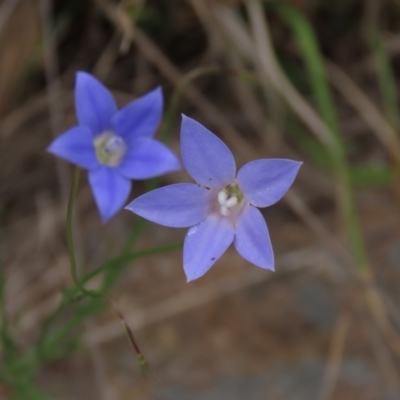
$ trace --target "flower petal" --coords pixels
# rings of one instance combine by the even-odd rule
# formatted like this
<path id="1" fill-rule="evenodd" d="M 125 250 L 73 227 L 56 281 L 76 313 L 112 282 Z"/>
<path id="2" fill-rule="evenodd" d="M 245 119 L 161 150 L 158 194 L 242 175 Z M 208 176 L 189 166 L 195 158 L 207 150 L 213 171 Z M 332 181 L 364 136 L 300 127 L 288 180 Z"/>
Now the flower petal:
<path id="1" fill-rule="evenodd" d="M 261 268 L 272 270 L 274 270 L 274 256 L 268 230 L 264 218 L 258 209 L 250 205 L 242 210 L 236 224 L 236 230 L 234 244 L 237 250 L 242 257 L 248 261 Z"/>
<path id="2" fill-rule="evenodd" d="M 89 127 L 94 135 L 99 134 L 102 132 L 111 128 L 110 124 L 112 116 L 116 113 L 117 107 L 114 99 L 110 92 L 93 76 L 91 74 L 84 72 L 78 72 L 76 77 L 75 92 L 75 104 L 77 117 L 80 124 Z"/>
<path id="3" fill-rule="evenodd" d="M 140 137 L 130 142 L 126 153 L 121 164 L 117 167 L 120 173 L 130 179 L 147 179 L 180 169 L 180 164 L 174 153 L 166 146 L 160 142 L 152 138 Z"/>
<path id="4" fill-rule="evenodd" d="M 198 278 L 205 274 L 222 254 L 223 254 L 233 241 L 234 237 L 234 230 L 233 226 L 229 220 L 216 214 L 211 214 L 204 220 L 197 225 L 191 227 L 186 235 L 184 243 L 184 268 L 188 282 Z"/>
<path id="5" fill-rule="evenodd" d="M 51 153 L 85 169 L 94 169 L 99 166 L 95 153 L 92 134 L 89 128 L 82 126 L 78 126 L 70 129 L 55 139 L 46 150 Z"/>
<path id="6" fill-rule="evenodd" d="M 125 208 L 151 221 L 165 226 L 174 227 L 188 227 L 196 224 L 203 220 L 207 215 L 211 207 L 211 194 L 209 190 L 195 184 L 189 183 L 181 183 L 167 186 L 154 190 L 143 195 L 132 202 Z"/>
<path id="7" fill-rule="evenodd" d="M 113 129 L 126 140 L 130 138 L 134 139 L 142 136 L 147 137 L 151 137 L 154 135 L 162 117 L 163 101 L 162 91 L 161 88 L 157 88 L 132 102 L 116 113 L 112 120 Z"/>
<path id="8" fill-rule="evenodd" d="M 221 188 L 233 182 L 235 178 L 236 168 L 235 161 L 231 152 L 227 146 L 215 135 L 199 123 L 194 120 L 183 115 L 181 130 L 181 152 L 184 165 L 187 171 L 196 182 L 206 187 L 213 188 Z"/>
<path id="9" fill-rule="evenodd" d="M 122 176 L 113 168 L 102 166 L 102 167 L 89 172 L 88 178 L 103 222 L 107 221 L 117 213 L 124 205 L 128 197 L 131 190 L 131 181 L 128 179 Z"/>
<path id="10" fill-rule="evenodd" d="M 267 207 L 279 201 L 291 186 L 295 178 L 302 163 L 300 162 L 284 159 L 263 159 L 250 162 L 244 165 L 238 172 L 237 179 L 239 186 L 246 198 L 256 207 Z"/>

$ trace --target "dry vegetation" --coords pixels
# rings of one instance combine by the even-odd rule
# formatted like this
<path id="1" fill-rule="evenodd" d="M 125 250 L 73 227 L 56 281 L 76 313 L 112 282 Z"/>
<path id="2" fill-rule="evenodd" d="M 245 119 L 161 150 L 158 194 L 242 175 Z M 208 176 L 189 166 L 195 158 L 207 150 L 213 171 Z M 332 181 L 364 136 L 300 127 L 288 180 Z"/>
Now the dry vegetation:
<path id="1" fill-rule="evenodd" d="M 3 0 L 0 4 L 0 250 L 3 351 L 0 356 L 3 367 L 12 364 L 4 348 L 9 334 L 16 347 L 10 355 L 21 362 L 13 364 L 14 379 L 0 370 L 0 399 L 46 399 L 39 392 L 26 398 L 12 382 L 29 371 L 34 375 L 27 380 L 52 399 L 118 400 L 137 399 L 308 399 L 400 399 L 400 243 L 399 239 L 400 169 L 400 124 L 398 100 L 400 69 L 400 1 L 352 0 L 343 1 L 173 0 Z M 59 343 L 53 359 L 46 357 L 29 369 L 29 356 L 43 334 L 45 322 L 62 300 L 65 289 L 72 285 L 65 238 L 65 211 L 72 168 L 45 152 L 52 138 L 74 124 L 73 85 L 76 70 L 86 70 L 96 75 L 114 92 L 120 105 L 160 84 L 163 88 L 168 117 L 173 119 L 168 142 L 178 152 L 179 113 L 191 115 L 217 133 L 231 148 L 239 165 L 256 158 L 279 157 L 305 161 L 297 181 L 281 203 L 265 211 L 277 260 L 275 274 L 254 268 L 238 257 L 234 250 L 228 251 L 208 275 L 195 283 L 185 284 L 180 250 L 129 261 L 109 288 L 151 366 L 147 379 L 142 377 L 133 351 L 110 304 L 96 304 Z M 80 275 L 89 272 L 120 252 L 137 223 L 135 216 L 122 210 L 109 224 L 102 226 L 86 181 L 81 181 L 76 208 L 75 229 Z M 182 239 L 184 232 L 148 224 L 134 249 L 170 244 Z M 79 301 L 68 306 L 51 323 L 48 331 L 57 332 L 82 311 Z M 181 172 L 162 177 L 162 184 L 188 178 Z M 132 198 L 145 191 L 144 183 L 136 183 Z M 89 283 L 94 289 L 100 278 Z"/>

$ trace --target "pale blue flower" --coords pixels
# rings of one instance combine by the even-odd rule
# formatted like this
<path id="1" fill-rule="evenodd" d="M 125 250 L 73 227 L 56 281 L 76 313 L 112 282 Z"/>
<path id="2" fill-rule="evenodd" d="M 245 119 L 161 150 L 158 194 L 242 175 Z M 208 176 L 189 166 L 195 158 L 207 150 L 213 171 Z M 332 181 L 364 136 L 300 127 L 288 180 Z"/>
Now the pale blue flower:
<path id="1" fill-rule="evenodd" d="M 145 194 L 131 202 L 126 208 L 151 221 L 170 227 L 190 227 L 184 242 L 184 268 L 188 281 L 196 279 L 206 273 L 215 262 L 233 242 L 235 247 L 242 257 L 257 266 L 265 269 L 274 270 L 274 256 L 266 222 L 257 207 L 270 206 L 280 200 L 292 184 L 302 163 L 284 159 L 263 159 L 250 162 L 243 166 L 236 176 L 236 165 L 232 153 L 220 139 L 196 121 L 183 116 L 181 131 L 181 143 L 183 163 L 187 171 L 196 183 L 181 183 L 160 188 Z"/>
<path id="2" fill-rule="evenodd" d="M 88 177 L 95 199 L 103 221 L 107 221 L 119 211 L 127 201 L 132 186 L 131 179 L 141 180 L 150 178 L 180 169 L 179 161 L 170 149 L 160 142 L 152 138 L 161 120 L 163 104 L 162 90 L 158 88 L 139 98 L 119 110 L 111 93 L 93 76 L 84 72 L 78 72 L 76 77 L 75 92 L 75 103 L 78 125 L 70 129 L 54 140 L 48 148 L 48 151 L 82 168 L 89 170 Z"/>

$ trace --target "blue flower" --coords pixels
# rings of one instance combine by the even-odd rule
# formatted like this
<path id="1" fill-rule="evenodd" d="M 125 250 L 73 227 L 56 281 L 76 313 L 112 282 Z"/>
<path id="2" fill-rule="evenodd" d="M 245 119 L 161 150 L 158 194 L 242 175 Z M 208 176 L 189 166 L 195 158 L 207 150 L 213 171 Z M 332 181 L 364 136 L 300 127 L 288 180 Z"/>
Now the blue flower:
<path id="1" fill-rule="evenodd" d="M 141 180 L 150 178 L 180 169 L 179 162 L 175 155 L 162 143 L 152 138 L 161 120 L 163 104 L 162 93 L 160 87 L 141 97 L 119 110 L 111 93 L 93 76 L 84 72 L 77 72 L 75 88 L 75 103 L 78 125 L 70 129 L 54 140 L 48 148 L 48 151 L 82 168 L 89 170 L 88 177 L 103 222 L 107 221 L 119 211 L 126 202 L 132 187 L 131 179 Z"/>
<path id="2" fill-rule="evenodd" d="M 184 269 L 189 282 L 204 275 L 233 242 L 235 247 L 242 257 L 260 268 L 274 270 L 274 256 L 266 222 L 257 207 L 270 206 L 280 200 L 292 184 L 302 163 L 284 159 L 263 159 L 250 162 L 243 166 L 236 175 L 236 165 L 232 153 L 222 141 L 199 123 L 183 115 L 181 131 L 181 143 L 183 163 L 187 171 L 196 183 L 183 183 L 163 187 L 142 195 L 128 205 L 127 209 L 153 222 L 170 227 L 190 227 L 184 242 Z"/>

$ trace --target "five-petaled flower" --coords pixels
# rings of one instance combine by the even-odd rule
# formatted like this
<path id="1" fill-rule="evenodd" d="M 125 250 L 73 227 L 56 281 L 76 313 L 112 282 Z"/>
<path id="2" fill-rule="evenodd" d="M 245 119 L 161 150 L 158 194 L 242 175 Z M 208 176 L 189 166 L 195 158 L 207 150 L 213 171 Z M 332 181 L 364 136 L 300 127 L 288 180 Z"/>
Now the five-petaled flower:
<path id="1" fill-rule="evenodd" d="M 284 159 L 262 159 L 249 162 L 241 168 L 236 177 L 236 166 L 232 153 L 220 139 L 196 121 L 183 116 L 181 131 L 181 150 L 184 167 L 196 183 L 183 183 L 166 186 L 147 193 L 134 200 L 125 208 L 151 221 L 170 227 L 190 227 L 184 242 L 184 268 L 188 281 L 196 279 L 206 273 L 215 262 L 233 242 L 237 250 L 243 258 L 261 268 L 274 270 L 274 256 L 266 222 L 257 207 L 267 207 L 280 200 L 292 184 L 302 163 Z"/>
<path id="2" fill-rule="evenodd" d="M 49 147 L 48 151 L 80 167 L 89 170 L 88 177 L 99 211 L 104 222 L 110 219 L 125 204 L 131 190 L 131 179 L 139 180 L 151 178 L 180 168 L 179 161 L 169 148 L 160 142 L 152 138 L 159 124 L 162 115 L 163 101 L 161 89 L 158 88 L 141 97 L 119 110 L 111 93 L 93 76 L 84 72 L 78 72 L 76 77 L 75 94 L 75 103 L 78 125 L 70 129 L 53 141 Z"/>

